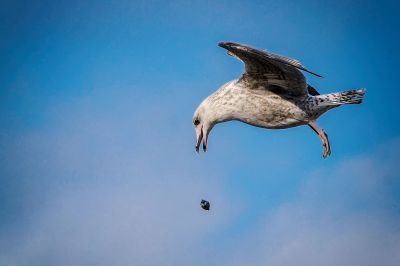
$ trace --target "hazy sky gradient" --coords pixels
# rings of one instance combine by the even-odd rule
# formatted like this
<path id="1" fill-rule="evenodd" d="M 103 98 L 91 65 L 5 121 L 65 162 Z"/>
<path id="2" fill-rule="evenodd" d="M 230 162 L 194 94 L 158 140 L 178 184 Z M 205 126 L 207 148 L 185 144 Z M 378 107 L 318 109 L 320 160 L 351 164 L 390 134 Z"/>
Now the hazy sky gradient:
<path id="1" fill-rule="evenodd" d="M 400 265 L 400 185 L 399 158 L 400 140 L 398 106 L 398 69 L 400 37 L 397 29 L 399 6 L 395 1 L 290 1 L 285 3 L 273 1 L 95 1 L 0 1 L 0 265 L 333 265 Z M 226 81 L 237 78 L 243 70 L 242 64 L 216 45 L 220 41 L 238 41 L 301 60 L 307 68 L 326 77 L 322 79 L 306 75 L 308 82 L 323 93 L 367 87 L 366 101 L 361 105 L 347 106 L 330 111 L 319 120 L 319 125 L 328 132 L 332 146 L 332 156 L 323 161 L 321 142 L 311 129 L 302 127 L 286 130 L 265 130 L 234 122 L 216 126 L 210 134 L 207 154 L 196 154 L 192 115 L 198 104 Z M 202 197 L 211 201 L 211 212 L 205 212 L 198 206 Z"/>

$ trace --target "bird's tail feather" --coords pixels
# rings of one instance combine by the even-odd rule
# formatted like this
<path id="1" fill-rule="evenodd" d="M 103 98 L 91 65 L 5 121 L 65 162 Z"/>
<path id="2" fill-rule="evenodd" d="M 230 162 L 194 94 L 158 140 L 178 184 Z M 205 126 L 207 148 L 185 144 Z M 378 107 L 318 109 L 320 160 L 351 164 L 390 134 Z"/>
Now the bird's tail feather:
<path id="1" fill-rule="evenodd" d="M 364 97 L 365 91 L 365 89 L 356 89 L 358 90 L 353 90 L 347 91 L 328 94 L 326 94 L 315 96 L 317 98 L 319 107 L 320 106 L 337 106 L 345 104 L 358 104 L 362 103 Z"/>

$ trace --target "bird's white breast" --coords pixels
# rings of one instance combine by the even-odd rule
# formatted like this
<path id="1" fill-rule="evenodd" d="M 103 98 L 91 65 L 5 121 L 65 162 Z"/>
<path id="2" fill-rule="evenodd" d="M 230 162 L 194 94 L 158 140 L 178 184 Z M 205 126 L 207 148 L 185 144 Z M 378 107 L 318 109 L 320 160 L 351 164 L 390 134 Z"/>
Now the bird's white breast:
<path id="1" fill-rule="evenodd" d="M 238 120 L 254 126 L 273 129 L 282 128 L 286 128 L 306 124 L 307 122 L 307 113 L 299 106 L 297 102 L 289 100 L 270 92 L 270 91 L 264 89 L 256 90 L 245 88 L 237 84 L 237 81 L 232 81 L 223 86 L 211 96 L 215 112 L 221 112 L 217 115 L 223 118 L 224 121 L 229 120 Z"/>

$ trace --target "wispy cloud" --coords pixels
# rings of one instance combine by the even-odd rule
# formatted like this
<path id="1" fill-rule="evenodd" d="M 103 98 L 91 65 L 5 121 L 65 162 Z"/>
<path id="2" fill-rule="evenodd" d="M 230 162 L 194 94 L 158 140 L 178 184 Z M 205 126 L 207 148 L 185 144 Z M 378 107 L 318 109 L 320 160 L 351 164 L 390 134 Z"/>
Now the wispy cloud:
<path id="1" fill-rule="evenodd" d="M 399 213 L 400 207 L 398 192 L 400 188 L 398 163 L 400 142 L 396 140 L 387 143 L 380 149 L 370 154 L 350 158 L 334 166 L 319 169 L 307 179 L 298 198 L 280 206 L 265 218 L 264 222 L 256 229 L 254 235 L 248 236 L 239 249 L 236 246 L 235 265 L 369 265 L 398 265 L 400 261 L 400 217 Z"/>
<path id="2" fill-rule="evenodd" d="M 222 180 L 225 174 L 222 167 L 210 167 L 216 172 L 204 171 L 204 165 L 195 162 L 187 151 L 193 152 L 193 132 L 171 122 L 178 115 L 168 102 L 176 96 L 172 95 L 157 97 L 135 107 L 115 109 L 111 112 L 102 112 L 102 106 L 91 104 L 89 99 L 57 112 L 50 128 L 21 136 L 4 147 L 16 148 L 9 160 L 15 161 L 18 156 L 21 163 L 17 166 L 3 162 L 9 168 L 8 172 L 24 177 L 16 186 L 24 193 L 23 187 L 28 185 L 30 196 L 20 195 L 23 205 L 33 207 L 22 216 L 25 220 L 7 228 L 2 233 L 0 263 L 7 265 L 184 265 L 339 265 L 397 265 L 399 261 L 400 235 L 399 231 L 398 176 L 399 141 L 389 142 L 379 150 L 342 161 L 326 167 L 322 167 L 307 175 L 298 196 L 277 205 L 249 230 L 234 237 L 224 238 L 224 232 L 229 231 L 237 218 L 247 214 L 240 211 L 246 204 L 226 193 Z M 198 205 L 203 196 L 212 201 L 212 211 L 204 212 Z M 201 158 L 196 158 L 196 162 L 204 163 Z"/>
<path id="3" fill-rule="evenodd" d="M 172 91 L 168 97 L 155 97 L 142 105 L 102 113 L 102 107 L 90 103 L 90 99 L 58 110 L 50 127 L 12 138 L 4 147 L 10 154 L 1 163 L 9 181 L 8 189 L 22 202 L 22 207 L 31 207 L 15 217 L 21 219 L 15 224 L 3 225 L 0 244 L 0 264 L 9 265 L 166 265 L 193 264 L 194 257 L 200 260 L 212 247 L 205 244 L 208 238 L 237 214 L 237 209 L 230 205 L 216 173 L 202 174 L 198 164 L 194 164 L 194 137 L 190 129 L 184 134 L 178 133 L 181 126 L 173 123 L 175 111 L 165 112 L 174 96 Z M 211 201 L 214 212 L 206 212 L 199 207 L 202 196 Z M 9 204 L 8 211 L 12 212 L 13 206 Z M 19 165 L 11 164 L 18 159 Z M 189 116 L 187 127 L 191 127 Z M 113 114 L 109 118 L 104 113 Z"/>

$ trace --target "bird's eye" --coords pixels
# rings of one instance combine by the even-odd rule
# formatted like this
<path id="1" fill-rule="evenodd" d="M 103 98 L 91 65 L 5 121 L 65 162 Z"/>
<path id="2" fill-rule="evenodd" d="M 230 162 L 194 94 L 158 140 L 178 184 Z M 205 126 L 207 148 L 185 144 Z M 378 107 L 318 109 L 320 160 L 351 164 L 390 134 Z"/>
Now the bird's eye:
<path id="1" fill-rule="evenodd" d="M 194 123 L 195 127 L 196 126 L 200 123 L 200 120 L 199 119 L 195 119 L 193 123 Z"/>

